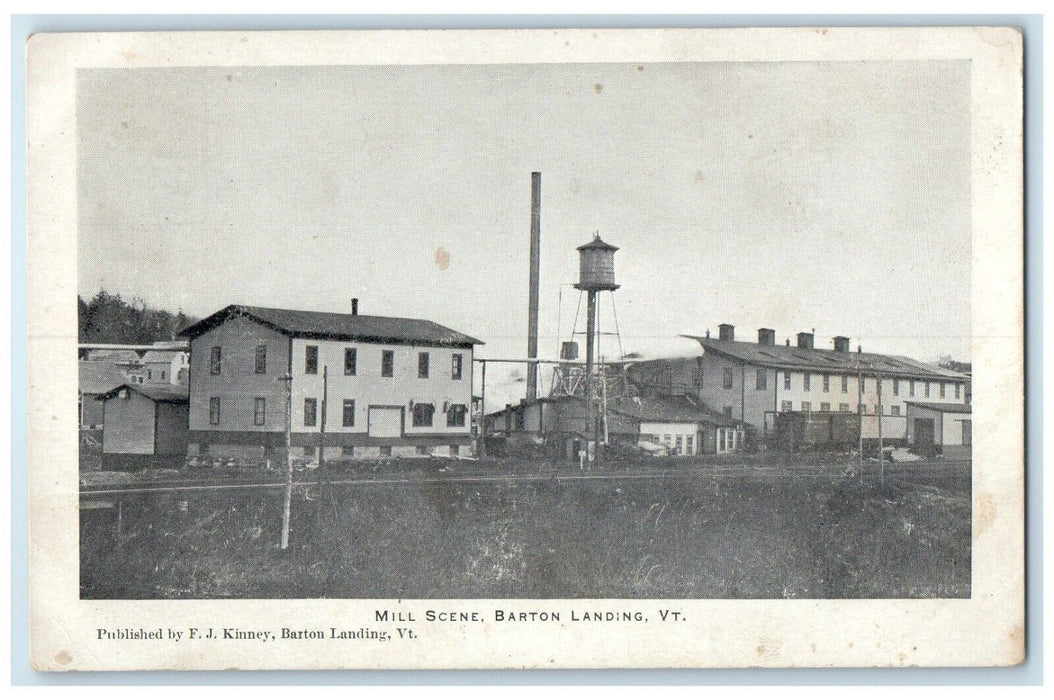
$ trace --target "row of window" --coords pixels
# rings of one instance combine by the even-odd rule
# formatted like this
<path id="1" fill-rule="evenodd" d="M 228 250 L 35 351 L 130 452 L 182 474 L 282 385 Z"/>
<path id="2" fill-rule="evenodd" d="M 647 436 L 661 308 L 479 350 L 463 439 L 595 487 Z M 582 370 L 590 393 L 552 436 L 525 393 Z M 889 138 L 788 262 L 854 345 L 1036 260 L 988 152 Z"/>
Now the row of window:
<path id="1" fill-rule="evenodd" d="M 305 355 L 304 374 L 318 374 L 318 345 L 305 346 Z M 344 348 L 344 376 L 357 376 L 357 348 Z M 394 377 L 394 350 L 381 350 L 381 377 Z M 267 374 L 267 344 L 262 344 L 255 347 L 255 374 Z M 217 375 L 222 374 L 222 347 L 213 345 L 210 352 L 210 374 Z M 418 378 L 428 378 L 430 374 L 430 352 L 418 352 Z M 459 353 L 452 354 L 451 375 L 452 380 L 461 380 L 463 376 L 463 355 Z"/>
<path id="2" fill-rule="evenodd" d="M 412 411 L 412 426 L 417 427 L 429 427 L 433 426 L 434 405 L 427 403 L 414 403 Z M 468 408 L 462 404 L 454 404 L 449 406 L 446 412 L 446 426 L 451 427 L 464 427 Z M 318 425 L 318 399 L 307 397 L 304 401 L 303 426 L 312 427 Z M 255 397 L 253 401 L 253 426 L 264 426 L 266 422 L 266 397 Z M 355 407 L 356 403 L 354 399 L 344 399 L 342 405 L 342 427 L 355 427 Z M 221 418 L 221 406 L 219 397 L 210 397 L 209 424 L 219 426 Z"/>
<path id="3" fill-rule="evenodd" d="M 767 390 L 768 370 L 758 369 L 756 373 L 756 390 Z M 723 388 L 732 390 L 734 383 L 733 368 L 727 367 L 723 371 Z M 822 392 L 830 392 L 831 374 L 824 373 L 819 375 L 822 381 Z M 810 391 L 812 374 L 805 371 L 802 375 L 802 387 L 804 391 Z M 784 390 L 792 390 L 792 372 L 784 372 Z M 892 385 L 892 393 L 895 397 L 900 395 L 901 379 L 891 379 Z M 848 393 L 848 383 L 849 375 L 840 375 L 842 393 Z M 947 382 L 937 382 L 940 398 L 946 398 Z M 908 382 L 909 396 L 915 397 L 916 393 L 916 380 L 904 380 Z M 929 399 L 931 395 L 931 381 L 921 382 L 924 388 L 924 396 Z M 956 400 L 961 398 L 961 383 L 952 383 Z M 867 377 L 860 377 L 860 391 L 867 392 Z"/>
<path id="4" fill-rule="evenodd" d="M 781 402 L 781 412 L 790 412 L 794 410 L 793 405 L 793 401 L 786 400 Z M 804 412 L 808 412 L 812 411 L 812 405 L 810 401 L 802 401 L 800 404 L 800 411 Z M 819 403 L 819 412 L 831 412 L 831 404 L 826 402 Z M 897 416 L 901 416 L 901 408 L 898 404 L 890 407 L 890 415 Z M 846 403 L 839 403 L 838 412 L 850 412 L 850 404 Z M 859 404 L 859 412 L 862 414 L 868 414 L 868 407 L 864 404 Z M 883 412 L 883 406 L 877 404 L 874 408 L 874 414 L 877 415 Z"/>

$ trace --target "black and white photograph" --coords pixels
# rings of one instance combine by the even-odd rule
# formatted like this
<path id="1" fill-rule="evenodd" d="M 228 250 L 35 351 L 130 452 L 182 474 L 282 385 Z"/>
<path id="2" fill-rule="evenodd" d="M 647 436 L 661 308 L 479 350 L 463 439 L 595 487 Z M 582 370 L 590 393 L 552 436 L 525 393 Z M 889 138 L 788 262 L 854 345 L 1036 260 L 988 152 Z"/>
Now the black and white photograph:
<path id="1" fill-rule="evenodd" d="M 281 63 L 205 60 L 141 65 L 129 54 L 77 67 L 73 76 L 75 224 L 76 372 L 76 458 L 76 583 L 79 601 L 420 601 L 410 608 L 379 602 L 350 621 L 317 628 L 324 637 L 398 643 L 423 622 L 483 623 L 513 634 L 518 625 L 645 627 L 678 623 L 677 601 L 962 601 L 977 597 L 976 541 L 996 515 L 995 497 L 977 489 L 974 370 L 979 353 L 977 319 L 978 201 L 974 62 L 951 51 L 944 57 L 663 60 Z M 179 633 L 289 643 L 317 633 L 293 618 L 258 629 L 217 624 Z M 114 623 L 97 627 L 99 644 L 173 630 Z M 760 663 L 778 663 L 779 644 L 761 641 Z M 1020 338 L 1020 322 L 1008 316 L 1005 331 Z"/>

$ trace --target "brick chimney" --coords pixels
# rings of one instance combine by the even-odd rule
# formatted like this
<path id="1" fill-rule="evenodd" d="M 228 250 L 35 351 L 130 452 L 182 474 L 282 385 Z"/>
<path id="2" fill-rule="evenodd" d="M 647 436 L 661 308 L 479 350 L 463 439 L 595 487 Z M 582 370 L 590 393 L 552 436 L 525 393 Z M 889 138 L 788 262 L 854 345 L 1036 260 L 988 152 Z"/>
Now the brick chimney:
<path id="1" fill-rule="evenodd" d="M 837 336 L 833 338 L 835 352 L 848 353 L 850 352 L 850 338 L 843 336 Z"/>
<path id="2" fill-rule="evenodd" d="M 766 346 L 775 346 L 775 333 L 774 329 L 764 328 L 758 328 L 758 344 Z"/>
<path id="3" fill-rule="evenodd" d="M 734 341 L 734 326 L 730 324 L 724 323 L 719 325 L 719 340 L 726 341 Z"/>
<path id="4" fill-rule="evenodd" d="M 801 332 L 797 334 L 797 347 L 804 349 L 814 349 L 814 337 L 813 333 Z"/>

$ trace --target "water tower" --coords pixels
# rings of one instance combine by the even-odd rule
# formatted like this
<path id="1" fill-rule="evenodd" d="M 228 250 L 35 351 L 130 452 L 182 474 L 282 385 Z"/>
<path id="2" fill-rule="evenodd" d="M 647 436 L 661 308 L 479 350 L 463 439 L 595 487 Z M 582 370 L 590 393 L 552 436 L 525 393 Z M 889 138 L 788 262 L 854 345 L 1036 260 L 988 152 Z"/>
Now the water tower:
<path id="1" fill-rule="evenodd" d="M 620 286 L 615 283 L 613 255 L 618 248 L 605 242 L 596 234 L 593 240 L 577 248 L 580 254 L 580 278 L 575 287 L 587 293 L 586 348 L 586 377 L 585 396 L 587 403 L 587 434 L 592 430 L 594 441 L 594 462 L 598 464 L 601 439 L 601 427 L 594 395 L 593 383 L 594 375 L 594 352 L 597 333 L 596 316 L 597 294 L 602 291 L 614 291 Z"/>

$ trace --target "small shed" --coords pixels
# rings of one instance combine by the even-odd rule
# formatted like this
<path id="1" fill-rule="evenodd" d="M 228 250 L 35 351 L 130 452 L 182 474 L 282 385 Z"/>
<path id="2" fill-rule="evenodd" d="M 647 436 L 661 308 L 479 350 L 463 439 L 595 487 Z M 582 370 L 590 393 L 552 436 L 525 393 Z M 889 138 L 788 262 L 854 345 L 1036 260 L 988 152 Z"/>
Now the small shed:
<path id="1" fill-rule="evenodd" d="M 130 379 L 113 360 L 80 360 L 78 364 L 78 390 L 80 426 L 82 430 L 96 430 L 103 428 L 103 404 L 95 399 Z"/>
<path id="2" fill-rule="evenodd" d="M 177 455 L 185 453 L 187 448 L 189 392 L 187 386 L 169 385 L 147 385 L 126 383 L 98 396 L 97 400 L 103 402 L 103 454 Z"/>
<path id="3" fill-rule="evenodd" d="M 970 404 L 915 402 L 908 401 L 907 406 L 907 421 L 908 443 L 914 447 L 918 453 L 923 454 L 936 450 L 946 457 L 955 458 L 969 458 L 971 454 L 972 438 L 972 408 Z"/>

